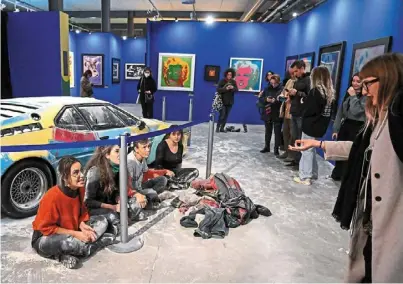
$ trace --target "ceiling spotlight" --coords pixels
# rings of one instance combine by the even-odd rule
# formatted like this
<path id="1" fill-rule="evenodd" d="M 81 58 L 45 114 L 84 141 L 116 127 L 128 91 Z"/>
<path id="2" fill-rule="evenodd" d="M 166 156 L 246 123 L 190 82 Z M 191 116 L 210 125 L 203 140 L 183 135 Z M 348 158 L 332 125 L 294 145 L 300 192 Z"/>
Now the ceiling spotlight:
<path id="1" fill-rule="evenodd" d="M 81 31 L 78 29 L 75 30 L 76 34 L 79 34 Z"/>
<path id="2" fill-rule="evenodd" d="M 214 22 L 214 18 L 212 16 L 208 16 L 206 19 L 206 23 L 209 24 L 215 23 Z"/>
<path id="3" fill-rule="evenodd" d="M 127 38 L 127 36 L 122 36 L 123 40 L 126 40 Z"/>
<path id="4" fill-rule="evenodd" d="M 175 18 L 175 22 L 178 22 L 178 18 L 176 16 Z"/>
<path id="5" fill-rule="evenodd" d="M 297 17 L 298 14 L 295 12 L 291 15 L 294 17 Z"/>

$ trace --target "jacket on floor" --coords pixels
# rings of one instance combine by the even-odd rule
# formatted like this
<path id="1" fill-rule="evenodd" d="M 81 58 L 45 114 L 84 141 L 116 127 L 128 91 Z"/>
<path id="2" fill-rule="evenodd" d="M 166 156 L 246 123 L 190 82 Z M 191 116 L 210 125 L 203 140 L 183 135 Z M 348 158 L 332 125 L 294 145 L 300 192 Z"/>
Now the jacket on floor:
<path id="1" fill-rule="evenodd" d="M 234 95 L 238 90 L 238 88 L 235 80 L 233 79 L 229 80 L 225 79 L 223 79 L 218 83 L 217 90 L 217 91 L 220 95 L 221 93 L 223 105 L 228 106 L 230 106 L 234 104 Z M 228 90 L 225 88 L 229 85 L 235 86 L 233 87 L 235 88 Z"/>
<path id="2" fill-rule="evenodd" d="M 270 83 L 265 89 L 263 94 L 262 95 L 259 99 L 259 110 L 261 117 L 262 121 L 270 121 L 268 120 L 277 121 L 281 121 L 280 114 L 280 110 L 282 103 L 279 99 L 278 96 L 282 93 L 283 87 L 284 86 L 278 85 L 278 86 L 274 88 Z M 268 97 L 276 100 L 272 103 L 267 101 Z"/>
<path id="3" fill-rule="evenodd" d="M 301 76 L 303 77 L 297 79 L 294 84 L 294 89 L 298 90 L 297 91 L 297 92 L 294 96 L 290 96 L 291 103 L 290 114 L 295 117 L 302 117 L 304 106 L 301 100 L 305 98 L 309 93 L 310 89 L 310 73 L 306 73 Z"/>

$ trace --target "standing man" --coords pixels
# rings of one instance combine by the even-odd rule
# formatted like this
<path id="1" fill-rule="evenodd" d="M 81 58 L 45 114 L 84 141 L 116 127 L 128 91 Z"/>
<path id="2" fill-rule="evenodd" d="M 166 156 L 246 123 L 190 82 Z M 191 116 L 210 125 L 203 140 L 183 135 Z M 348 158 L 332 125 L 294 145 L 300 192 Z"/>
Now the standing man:
<path id="1" fill-rule="evenodd" d="M 231 68 L 226 70 L 224 74 L 224 78 L 218 84 L 217 88 L 217 92 L 221 95 L 222 99 L 223 105 L 222 109 L 220 110 L 220 114 L 216 130 L 216 132 L 226 132 L 225 127 L 228 117 L 234 103 L 234 93 L 238 91 L 238 89 L 235 79 L 234 81 L 235 74 L 235 70 Z"/>
<path id="2" fill-rule="evenodd" d="M 291 133 L 292 137 L 290 145 L 294 145 L 295 141 L 301 139 L 302 131 L 302 118 L 304 110 L 304 99 L 308 94 L 310 90 L 310 73 L 306 73 L 305 70 L 306 66 L 304 60 L 296 60 L 291 66 L 293 72 L 297 80 L 296 81 L 293 88 L 289 92 L 291 103 L 290 111 L 291 117 Z M 285 166 L 298 166 L 302 154 L 299 153 L 295 155 L 294 159 L 285 159 L 286 162 L 290 162 Z"/>

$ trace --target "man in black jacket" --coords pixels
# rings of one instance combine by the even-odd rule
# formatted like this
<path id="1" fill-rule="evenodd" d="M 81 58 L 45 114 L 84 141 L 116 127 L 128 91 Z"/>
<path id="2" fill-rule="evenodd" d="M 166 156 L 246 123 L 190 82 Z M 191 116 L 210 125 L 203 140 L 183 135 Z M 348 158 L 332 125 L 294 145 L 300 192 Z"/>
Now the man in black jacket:
<path id="1" fill-rule="evenodd" d="M 217 126 L 216 132 L 226 132 L 225 127 L 228 117 L 234 103 L 234 93 L 238 91 L 238 89 L 235 79 L 234 81 L 235 74 L 235 70 L 231 68 L 226 70 L 224 74 L 224 78 L 218 84 L 217 88 L 217 92 L 221 95 L 222 99 L 223 105 L 222 109 L 220 110 L 220 114 Z"/>
<path id="2" fill-rule="evenodd" d="M 289 90 L 289 92 L 291 103 L 290 113 L 292 117 L 291 126 L 292 137 L 291 141 L 291 145 L 294 145 L 295 140 L 301 139 L 302 131 L 302 119 L 304 108 L 303 100 L 308 94 L 310 90 L 310 73 L 306 73 L 305 70 L 306 66 L 304 60 L 296 60 L 291 66 L 292 69 L 297 79 L 294 85 L 294 89 Z M 301 156 L 299 152 L 295 156 L 295 160 L 284 160 L 287 162 L 291 162 L 286 166 L 297 166 Z"/>

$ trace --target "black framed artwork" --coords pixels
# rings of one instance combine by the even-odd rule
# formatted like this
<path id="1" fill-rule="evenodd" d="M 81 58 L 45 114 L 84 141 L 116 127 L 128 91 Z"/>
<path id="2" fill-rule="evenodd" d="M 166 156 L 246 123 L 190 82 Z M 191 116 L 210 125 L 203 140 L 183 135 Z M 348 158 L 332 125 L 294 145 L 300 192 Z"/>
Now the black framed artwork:
<path id="1" fill-rule="evenodd" d="M 91 78 L 89 78 L 90 81 L 93 85 L 93 87 L 104 87 L 104 55 L 102 54 L 82 54 L 82 75 L 86 70 L 91 70 L 92 74 Z"/>
<path id="2" fill-rule="evenodd" d="M 210 65 L 205 65 L 204 78 L 205 81 L 214 82 L 218 82 L 220 74 L 220 66 Z"/>
<path id="3" fill-rule="evenodd" d="M 377 39 L 365 42 L 354 44 L 353 47 L 352 59 L 350 69 L 349 78 L 352 78 L 353 74 L 360 72 L 361 68 L 369 61 L 374 58 L 378 56 L 388 52 L 391 50 L 392 42 L 392 36 Z"/>
<path id="4" fill-rule="evenodd" d="M 294 55 L 292 56 L 288 56 L 286 57 L 285 66 L 285 73 L 283 74 L 287 74 L 288 71 L 290 67 L 294 61 L 298 60 L 299 56 L 298 55 Z"/>
<path id="5" fill-rule="evenodd" d="M 112 58 L 112 84 L 115 84 L 120 83 L 120 59 L 116 58 Z"/>
<path id="6" fill-rule="evenodd" d="M 298 58 L 299 60 L 303 60 L 305 62 L 306 68 L 305 67 L 306 72 L 311 72 L 312 68 L 313 69 L 315 61 L 315 52 L 309 52 L 311 53 L 306 53 L 298 55 Z"/>
<path id="7" fill-rule="evenodd" d="M 334 119 L 336 115 L 339 97 L 340 95 L 340 89 L 341 77 L 343 68 L 344 56 L 345 52 L 346 40 L 341 42 L 322 46 L 319 49 L 318 61 L 318 65 L 327 67 L 330 73 L 333 83 L 333 87 L 335 91 L 335 101 L 334 108 L 332 114 L 332 118 Z"/>

